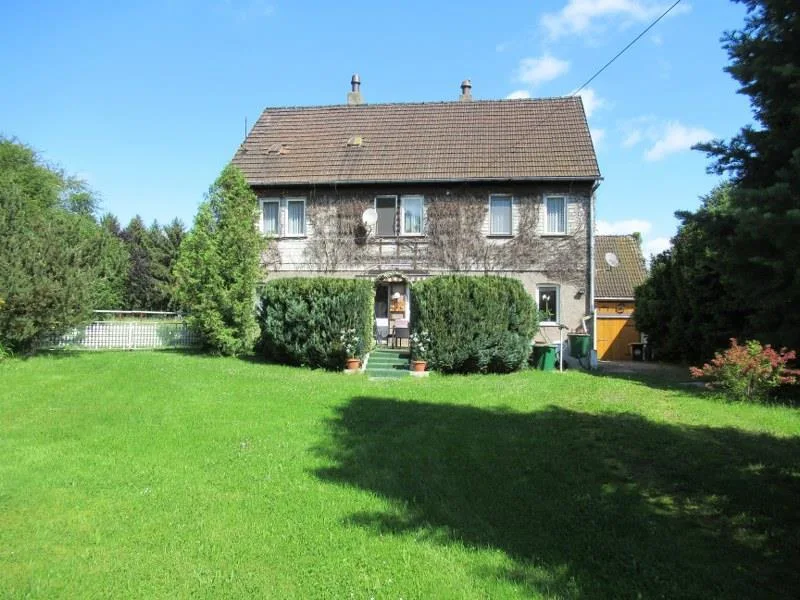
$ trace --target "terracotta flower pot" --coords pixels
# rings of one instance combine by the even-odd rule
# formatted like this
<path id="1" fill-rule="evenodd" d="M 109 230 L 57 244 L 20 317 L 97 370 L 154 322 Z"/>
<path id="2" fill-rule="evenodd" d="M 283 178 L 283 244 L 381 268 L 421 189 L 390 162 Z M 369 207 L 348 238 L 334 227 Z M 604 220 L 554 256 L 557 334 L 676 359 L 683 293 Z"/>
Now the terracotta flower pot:
<path id="1" fill-rule="evenodd" d="M 427 365 L 427 361 L 421 360 L 413 360 L 412 363 L 412 370 L 417 372 L 421 372 L 425 371 Z"/>
<path id="2" fill-rule="evenodd" d="M 346 358 L 346 370 L 358 370 L 361 364 L 361 360 L 358 358 Z"/>

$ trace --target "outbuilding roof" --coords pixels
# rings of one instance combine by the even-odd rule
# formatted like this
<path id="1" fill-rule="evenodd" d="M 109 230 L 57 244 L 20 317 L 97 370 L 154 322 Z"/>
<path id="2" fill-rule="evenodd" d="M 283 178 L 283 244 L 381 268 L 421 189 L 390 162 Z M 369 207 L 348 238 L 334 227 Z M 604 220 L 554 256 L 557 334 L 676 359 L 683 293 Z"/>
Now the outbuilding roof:
<path id="1" fill-rule="evenodd" d="M 646 280 L 647 274 L 644 260 L 638 239 L 632 235 L 613 235 L 605 236 L 595 236 L 595 297 L 599 299 L 634 299 L 634 289 Z"/>

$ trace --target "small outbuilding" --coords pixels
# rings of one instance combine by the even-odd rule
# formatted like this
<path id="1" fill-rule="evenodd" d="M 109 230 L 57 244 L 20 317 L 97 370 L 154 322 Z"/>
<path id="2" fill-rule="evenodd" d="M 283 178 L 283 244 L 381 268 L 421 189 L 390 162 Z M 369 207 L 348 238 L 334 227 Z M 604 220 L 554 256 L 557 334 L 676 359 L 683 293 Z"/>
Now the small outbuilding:
<path id="1" fill-rule="evenodd" d="M 641 335 L 635 326 L 633 318 L 635 308 L 634 289 L 647 278 L 644 258 L 640 246 L 640 238 L 636 235 L 595 236 L 595 301 L 596 323 L 596 352 L 599 360 L 629 360 L 633 358 L 631 345 L 641 341 Z"/>

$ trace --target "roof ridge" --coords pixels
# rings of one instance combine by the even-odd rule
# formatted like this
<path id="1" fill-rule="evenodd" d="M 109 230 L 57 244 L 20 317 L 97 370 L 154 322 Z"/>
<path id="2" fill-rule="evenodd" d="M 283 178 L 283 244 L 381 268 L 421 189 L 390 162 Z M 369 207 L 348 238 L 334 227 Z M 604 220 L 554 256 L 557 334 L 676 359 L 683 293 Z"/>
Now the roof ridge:
<path id="1" fill-rule="evenodd" d="M 262 112 L 282 110 L 295 110 L 340 108 L 349 110 L 379 107 L 408 106 L 453 105 L 468 106 L 472 105 L 496 103 L 539 103 L 559 101 L 580 101 L 580 96 L 551 96 L 549 97 L 506 99 L 488 99 L 472 100 L 468 102 L 457 100 L 402 102 L 365 103 L 357 105 L 349 105 L 345 103 L 337 104 L 270 106 L 263 108 Z"/>

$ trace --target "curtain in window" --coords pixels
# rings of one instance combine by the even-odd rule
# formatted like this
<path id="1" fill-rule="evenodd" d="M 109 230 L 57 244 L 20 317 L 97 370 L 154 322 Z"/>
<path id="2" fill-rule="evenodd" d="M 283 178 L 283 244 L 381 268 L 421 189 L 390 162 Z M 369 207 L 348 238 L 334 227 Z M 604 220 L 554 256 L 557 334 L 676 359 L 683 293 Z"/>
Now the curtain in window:
<path id="1" fill-rule="evenodd" d="M 302 201 L 287 201 L 288 223 L 288 235 L 303 235 L 305 231 L 304 204 Z"/>
<path id="2" fill-rule="evenodd" d="M 511 197 L 494 197 L 491 199 L 490 212 L 490 218 L 491 222 L 490 231 L 491 234 L 509 235 L 512 233 L 511 220 L 512 215 L 511 206 Z"/>
<path id="3" fill-rule="evenodd" d="M 277 236 L 279 233 L 279 204 L 276 202 L 263 203 L 263 232 L 268 235 L 272 235 Z"/>
<path id="4" fill-rule="evenodd" d="M 422 234 L 422 198 L 403 198 L 404 218 L 404 233 L 409 234 Z"/>
<path id="5" fill-rule="evenodd" d="M 547 198 L 547 233 L 566 233 L 566 206 L 565 199 L 561 197 Z"/>

